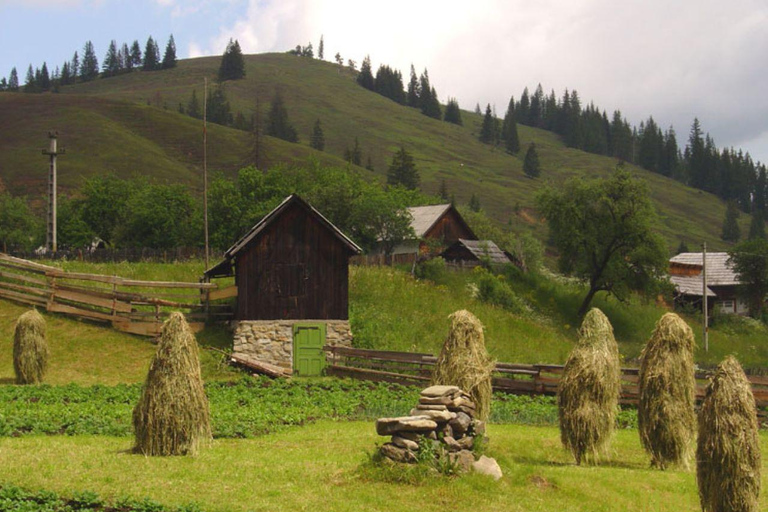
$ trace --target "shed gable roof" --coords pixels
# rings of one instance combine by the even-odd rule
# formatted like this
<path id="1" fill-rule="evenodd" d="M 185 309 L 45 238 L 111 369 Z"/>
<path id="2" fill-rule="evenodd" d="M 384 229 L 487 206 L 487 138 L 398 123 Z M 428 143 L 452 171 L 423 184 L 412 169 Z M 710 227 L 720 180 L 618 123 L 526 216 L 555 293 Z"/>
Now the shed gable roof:
<path id="1" fill-rule="evenodd" d="M 458 218 L 473 235 L 472 231 L 455 208 L 450 204 L 443 204 L 439 205 L 431 205 L 425 206 L 409 207 L 408 211 L 412 217 L 411 225 L 417 238 L 424 238 L 431 229 L 445 215 L 450 211 L 454 211 Z"/>
<path id="2" fill-rule="evenodd" d="M 725 252 L 708 252 L 706 261 L 707 281 L 707 286 L 734 286 L 740 284 L 739 278 L 731 266 L 728 262 L 730 256 Z M 703 261 L 702 252 L 693 253 L 688 252 L 678 254 L 669 260 L 671 264 L 677 264 L 702 268 Z M 701 276 L 696 276 L 700 283 L 701 281 Z"/>
<path id="3" fill-rule="evenodd" d="M 456 244 L 463 246 L 479 260 L 486 258 L 488 258 L 492 264 L 507 264 L 512 262 L 509 258 L 493 241 L 487 240 L 473 240 L 459 239 Z"/>

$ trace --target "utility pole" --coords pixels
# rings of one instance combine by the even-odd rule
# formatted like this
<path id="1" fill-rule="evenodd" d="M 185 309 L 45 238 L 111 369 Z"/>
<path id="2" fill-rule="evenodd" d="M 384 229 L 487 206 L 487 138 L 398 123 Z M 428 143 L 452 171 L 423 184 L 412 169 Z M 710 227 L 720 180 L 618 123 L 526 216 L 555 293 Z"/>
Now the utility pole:
<path id="1" fill-rule="evenodd" d="M 703 305 L 703 336 L 705 352 L 708 352 L 708 308 L 707 285 L 706 261 L 707 251 L 705 241 L 703 245 L 702 264 L 703 299 L 702 303 Z"/>
<path id="2" fill-rule="evenodd" d="M 204 225 L 205 265 L 206 271 L 209 267 L 209 241 L 208 218 L 208 192 L 207 169 L 207 76 L 204 80 L 204 105 L 203 118 L 204 122 L 203 139 L 203 160 L 204 182 L 204 196 L 203 200 L 204 204 Z"/>
<path id="3" fill-rule="evenodd" d="M 63 149 L 58 151 L 57 144 L 57 140 L 58 132 L 49 132 L 49 136 L 50 142 L 48 150 L 42 150 L 42 154 L 50 156 L 48 187 L 48 201 L 47 224 L 46 249 L 54 254 L 57 250 L 57 155 L 66 153 Z"/>

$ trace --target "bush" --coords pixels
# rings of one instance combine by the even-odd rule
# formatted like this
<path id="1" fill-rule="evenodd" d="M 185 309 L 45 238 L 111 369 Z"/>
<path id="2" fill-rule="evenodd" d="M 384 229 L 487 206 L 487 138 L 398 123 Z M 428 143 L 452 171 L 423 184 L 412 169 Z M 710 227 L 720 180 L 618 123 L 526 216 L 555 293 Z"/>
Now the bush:
<path id="1" fill-rule="evenodd" d="M 446 269 L 445 260 L 440 257 L 436 257 L 422 262 L 417 265 L 414 272 L 416 278 L 423 280 L 428 280 L 438 284 L 441 284 L 445 279 L 447 270 Z"/>
<path id="2" fill-rule="evenodd" d="M 503 276 L 497 276 L 480 267 L 476 267 L 473 272 L 475 275 L 473 293 L 477 299 L 483 302 L 501 307 L 514 313 L 524 313 L 527 309 L 525 302 L 516 295 Z"/>

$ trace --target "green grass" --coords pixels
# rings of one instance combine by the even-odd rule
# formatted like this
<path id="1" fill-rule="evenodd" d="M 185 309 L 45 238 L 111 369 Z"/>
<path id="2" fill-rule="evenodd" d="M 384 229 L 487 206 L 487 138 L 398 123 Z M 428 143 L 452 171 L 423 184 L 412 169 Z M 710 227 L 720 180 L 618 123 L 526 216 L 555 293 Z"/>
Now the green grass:
<path id="1" fill-rule="evenodd" d="M 471 510 L 549 511 L 699 511 L 694 473 L 677 470 L 660 471 L 651 469 L 634 430 L 619 431 L 609 459 L 601 466 L 577 467 L 561 448 L 557 428 L 490 425 L 488 455 L 497 458 L 505 476 L 498 482 L 482 476 L 412 478 L 370 466 L 368 454 L 384 439 L 376 436 L 371 422 L 322 422 L 250 440 L 217 440 L 197 457 L 145 457 L 128 453 L 130 438 L 98 436 L 2 438 L 0 442 L 4 463 L 0 469 L 0 482 L 34 490 L 44 489 L 66 494 L 89 489 L 108 499 L 119 496 L 147 497 L 170 506 L 196 501 L 203 509 L 213 511 L 291 511 L 318 508 L 335 511 L 384 510 L 420 511 Z M 768 462 L 763 461 L 763 488 L 768 484 Z M 762 451 L 768 450 L 768 435 L 761 433 Z M 763 492 L 760 509 L 768 508 L 768 498 Z"/>
<path id="2" fill-rule="evenodd" d="M 395 150 L 403 144 L 415 157 L 424 190 L 436 194 L 443 179 L 458 201 L 464 203 L 475 193 L 490 216 L 518 231 L 528 230 L 543 239 L 546 232 L 531 210 L 535 192 L 545 183 L 558 184 L 572 176 L 604 176 L 616 166 L 614 159 L 567 148 L 554 133 L 522 126 L 518 127 L 522 148 L 535 141 L 542 167 L 542 177 L 534 181 L 523 176 L 522 168 L 523 152 L 514 156 L 477 142 L 482 116 L 463 111 L 464 127 L 434 120 L 356 85 L 352 73 L 331 63 L 293 57 L 284 53 L 246 56 L 246 79 L 224 84 L 234 112 L 253 113 L 258 99 L 262 121 L 266 120 L 269 103 L 279 88 L 301 140 L 298 145 L 267 138 L 262 157 L 265 167 L 278 162 L 299 162 L 312 155 L 330 164 L 343 166 L 342 155 L 358 136 L 365 162 L 370 157 L 376 172 L 363 171 L 373 179 L 382 179 Z M 113 170 L 124 177 L 139 173 L 161 180 L 186 182 L 199 192 L 201 164 L 200 122 L 175 112 L 179 103 L 186 104 L 195 88 L 200 99 L 205 76 L 213 84 L 220 58 L 208 57 L 180 61 L 176 69 L 152 73 L 138 72 L 62 88 L 61 94 L 30 95 L 16 94 L 0 95 L 0 108 L 5 114 L 0 121 L 0 164 L 3 179 L 11 191 L 38 196 L 44 192 L 46 173 L 39 149 L 46 144 L 45 132 L 56 128 L 68 153 L 60 161 L 60 182 L 66 187 L 78 187 L 82 177 Z M 673 249 L 684 238 L 691 246 L 707 240 L 713 250 L 727 246 L 719 239 L 725 204 L 712 195 L 683 186 L 673 180 L 633 167 L 633 171 L 649 181 L 660 216 L 657 227 Z M 229 173 L 254 161 L 252 137 L 244 132 L 213 125 L 209 127 L 209 168 Z M 309 134 L 317 118 L 322 122 L 327 150 L 321 154 L 308 148 Z M 742 233 L 746 231 L 750 219 L 742 215 Z"/>

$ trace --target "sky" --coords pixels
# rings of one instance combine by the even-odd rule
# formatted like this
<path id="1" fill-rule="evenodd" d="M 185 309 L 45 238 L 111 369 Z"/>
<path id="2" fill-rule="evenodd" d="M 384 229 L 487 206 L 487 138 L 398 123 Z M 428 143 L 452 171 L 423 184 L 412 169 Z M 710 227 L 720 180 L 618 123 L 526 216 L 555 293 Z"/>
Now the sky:
<path id="1" fill-rule="evenodd" d="M 443 104 L 451 95 L 466 109 L 491 103 L 502 116 L 511 95 L 518 99 L 526 85 L 532 92 L 538 83 L 560 96 L 566 88 L 578 91 L 583 103 L 593 102 L 610 115 L 617 109 L 635 126 L 651 115 L 663 129 L 674 126 L 681 147 L 686 141 L 694 116 L 720 147 L 742 148 L 759 161 L 768 161 L 768 0 L 472 0 L 389 0 L 385 2 L 335 0 L 0 0 L 0 76 L 8 76 L 15 65 L 23 82 L 28 65 L 39 66 L 46 61 L 51 71 L 92 40 L 100 62 L 113 38 L 119 43 L 139 40 L 142 47 L 151 34 L 162 48 L 173 33 L 179 58 L 222 54 L 230 37 L 238 40 L 245 53 L 281 52 L 311 42 L 316 50 L 322 34 L 327 61 L 337 54 L 359 62 L 369 54 L 375 70 L 382 62 L 401 70 L 406 80 L 412 63 L 419 74 L 426 67 Z"/>

